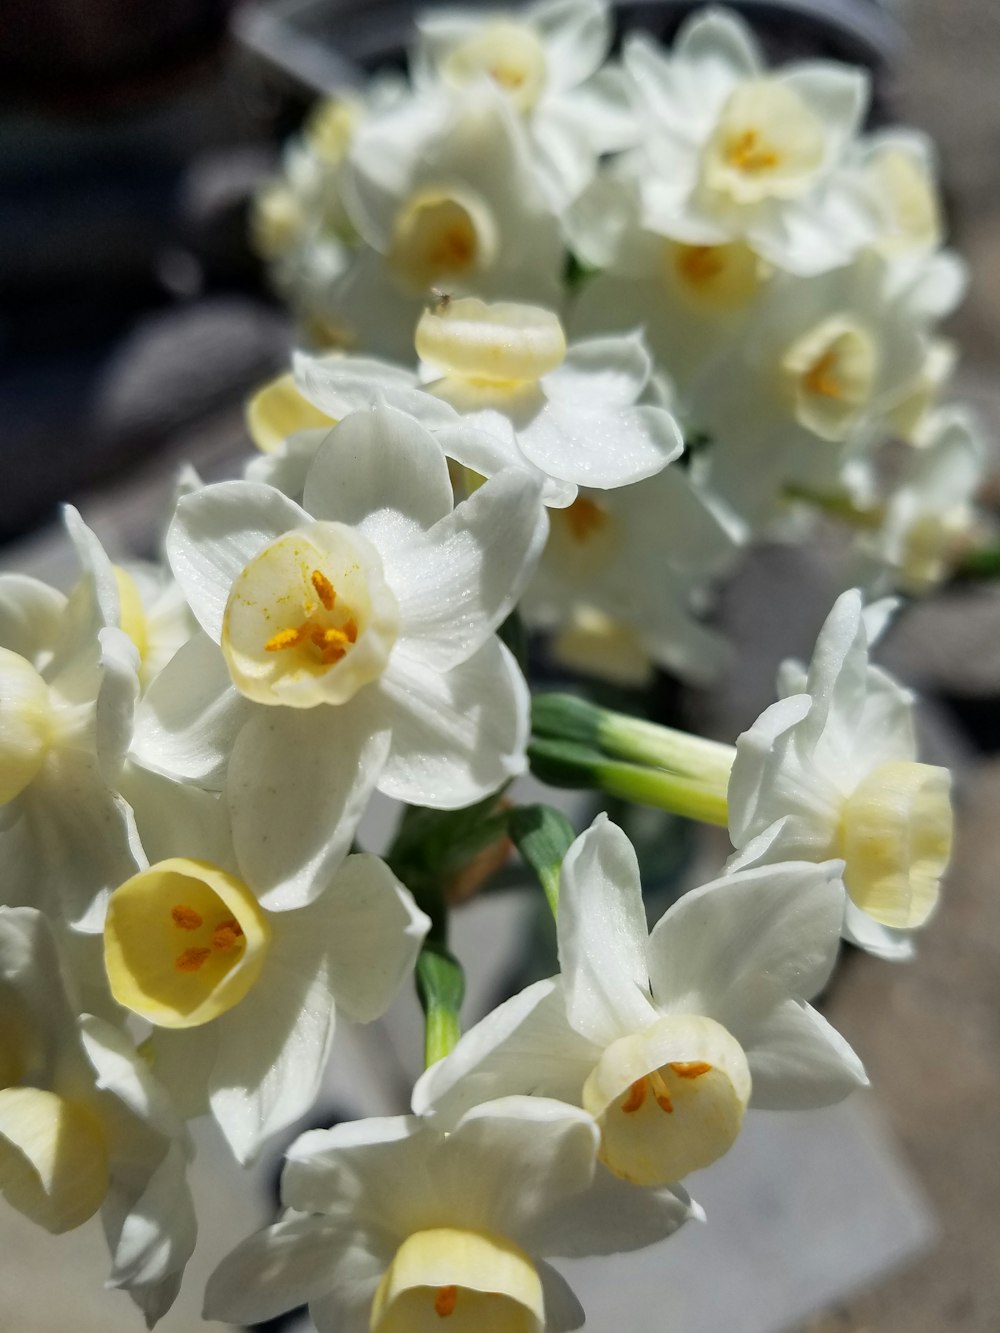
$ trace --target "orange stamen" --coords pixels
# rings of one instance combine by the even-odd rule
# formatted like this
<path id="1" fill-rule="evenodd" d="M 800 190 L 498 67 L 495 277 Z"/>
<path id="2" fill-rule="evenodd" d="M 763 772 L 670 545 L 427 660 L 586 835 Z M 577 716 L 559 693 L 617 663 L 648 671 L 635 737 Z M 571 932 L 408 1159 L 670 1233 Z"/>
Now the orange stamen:
<path id="1" fill-rule="evenodd" d="M 197 930 L 203 923 L 203 918 L 196 910 L 184 905 L 175 905 L 171 910 L 171 917 L 175 925 L 181 929 L 188 930 Z"/>
<path id="2" fill-rule="evenodd" d="M 243 936 L 244 932 L 238 922 L 232 918 L 220 924 L 212 934 L 212 947 L 217 950 L 228 950 L 234 947 Z"/>
<path id="3" fill-rule="evenodd" d="M 265 645 L 265 650 L 271 652 L 284 650 L 300 646 L 309 636 L 311 626 L 307 622 L 296 628 L 287 628 L 279 631 L 268 640 Z"/>
<path id="4" fill-rule="evenodd" d="M 450 1316 L 454 1311 L 457 1303 L 458 1289 L 455 1285 L 441 1286 L 437 1291 L 434 1304 L 435 1312 L 441 1317 Z"/>
<path id="5" fill-rule="evenodd" d="M 320 601 L 326 610 L 332 610 L 337 596 L 330 580 L 319 570 L 313 570 L 310 577 L 310 581 Z"/>
<path id="6" fill-rule="evenodd" d="M 843 391 L 840 383 L 836 376 L 836 353 L 829 351 L 819 358 L 803 377 L 803 383 L 808 392 L 814 395 L 837 399 L 843 397 Z"/>
<path id="7" fill-rule="evenodd" d="M 778 155 L 772 150 L 758 147 L 759 135 L 756 130 L 748 129 L 730 141 L 727 147 L 726 158 L 730 165 L 749 173 L 766 170 L 777 165 L 779 161 Z"/>
<path id="8" fill-rule="evenodd" d="M 677 259 L 677 267 L 682 276 L 695 285 L 704 284 L 719 276 L 726 269 L 725 257 L 720 253 L 720 247 L 702 245 L 700 246 L 681 246 Z"/>
<path id="9" fill-rule="evenodd" d="M 650 1081 L 652 1085 L 657 1103 L 662 1111 L 666 1113 L 673 1113 L 674 1107 L 666 1084 L 662 1076 L 658 1072 L 650 1075 Z"/>
<path id="10" fill-rule="evenodd" d="M 676 1076 L 683 1079 L 696 1079 L 711 1071 L 712 1066 L 704 1062 L 694 1061 L 696 1062 L 671 1062 L 669 1067 Z"/>
<path id="11" fill-rule="evenodd" d="M 177 956 L 175 963 L 176 969 L 185 972 L 197 972 L 211 955 L 211 948 L 188 948 Z"/>
<path id="12" fill-rule="evenodd" d="M 646 1078 L 641 1078 L 631 1085 L 628 1095 L 621 1105 L 622 1113 L 631 1114 L 639 1110 L 645 1102 L 648 1086 Z"/>
<path id="13" fill-rule="evenodd" d="M 607 514 L 598 504 L 586 497 L 578 497 L 570 506 L 560 512 L 564 515 L 569 526 L 572 537 L 579 542 L 584 542 L 596 531 L 603 527 L 607 520 Z"/>

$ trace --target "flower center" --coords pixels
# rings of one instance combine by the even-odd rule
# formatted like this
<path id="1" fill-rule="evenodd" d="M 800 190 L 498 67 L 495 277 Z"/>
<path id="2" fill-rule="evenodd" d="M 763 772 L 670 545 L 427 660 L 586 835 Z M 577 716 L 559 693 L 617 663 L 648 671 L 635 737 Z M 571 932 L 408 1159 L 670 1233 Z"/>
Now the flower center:
<path id="1" fill-rule="evenodd" d="M 437 1228 L 411 1234 L 399 1248 L 379 1284 L 371 1310 L 369 1333 L 442 1333 L 442 1326 L 450 1333 L 543 1333 L 545 1326 L 544 1303 L 540 1278 L 528 1255 L 504 1237 L 465 1229 Z"/>
<path id="2" fill-rule="evenodd" d="M 666 242 L 666 261 L 668 278 L 692 304 L 721 310 L 741 307 L 749 301 L 760 287 L 765 275 L 764 265 L 750 249 L 741 243 L 722 245 L 690 245 L 674 242 Z"/>
<path id="3" fill-rule="evenodd" d="M 645 1032 L 618 1039 L 607 1048 L 583 1088 L 582 1105 L 597 1120 L 602 1132 L 601 1158 L 614 1173 L 639 1185 L 662 1185 L 675 1181 L 723 1156 L 737 1137 L 751 1090 L 750 1074 L 744 1051 L 728 1031 L 715 1021 L 699 1015 L 672 1015 L 660 1019 Z"/>
<path id="4" fill-rule="evenodd" d="M 417 293 L 423 293 L 436 284 L 460 280 L 472 272 L 489 268 L 495 257 L 497 246 L 496 227 L 489 209 L 479 197 L 465 192 L 457 193 L 431 189 L 420 192 L 406 203 L 397 216 L 388 255 L 388 262 L 404 285 Z"/>
<path id="5" fill-rule="evenodd" d="M 753 204 L 770 197 L 794 197 L 808 190 L 825 157 L 825 138 L 822 124 L 796 92 L 778 79 L 764 79 L 741 84 L 730 94 L 706 151 L 702 177 L 707 188 L 727 195 L 738 204 Z"/>
<path id="6" fill-rule="evenodd" d="M 442 63 L 442 75 L 455 86 L 462 86 L 484 76 L 488 77 L 509 96 L 511 102 L 518 111 L 526 113 L 534 107 L 544 88 L 546 79 L 546 61 L 543 45 L 529 26 L 502 20 L 488 24 L 453 48 Z"/>
<path id="7" fill-rule="evenodd" d="M 439 367 L 451 378 L 515 388 L 534 383 L 562 364 L 566 351 L 565 337 L 558 316 L 537 306 L 512 303 L 488 304 L 476 298 L 463 298 L 425 312 L 418 323 L 415 338 L 416 351 L 421 358 Z"/>
<path id="8" fill-rule="evenodd" d="M 570 533 L 575 542 L 584 543 L 596 532 L 600 531 L 607 523 L 608 515 L 596 502 L 581 496 L 565 509 L 559 512 L 564 515 Z"/>
<path id="9" fill-rule="evenodd" d="M 31 1087 L 13 1087 L 0 1091 L 0 1192 L 14 1208 L 55 1235 L 81 1225 L 97 1211 L 105 1199 L 109 1183 L 107 1143 L 99 1120 L 85 1107 L 48 1091 Z"/>
<path id="10" fill-rule="evenodd" d="M 850 896 L 857 906 L 882 925 L 906 930 L 921 926 L 932 912 L 940 892 L 940 882 L 950 859 L 953 831 L 953 815 L 950 800 L 950 775 L 947 769 L 902 760 L 881 765 L 868 774 L 843 805 L 840 829 L 841 852 L 846 862 L 844 882 Z"/>
<path id="11" fill-rule="evenodd" d="M 866 330 L 846 316 L 834 315 L 823 321 L 788 347 L 781 360 L 782 371 L 791 384 L 796 420 L 825 440 L 840 441 L 846 437 L 871 399 L 877 370 L 877 354 L 874 342 Z"/>
<path id="12" fill-rule="evenodd" d="M 53 737 L 54 721 L 48 686 L 31 663 L 11 650 L 0 648 L 0 805 L 13 800 L 29 786 L 40 772 Z"/>
<path id="13" fill-rule="evenodd" d="M 200 1026 L 239 1004 L 259 977 L 271 934 L 266 918 L 246 884 L 211 864 L 180 857 L 157 863 L 128 880 L 111 895 L 105 927 L 105 962 L 111 989 L 118 1002 L 159 1026 L 178 1028 Z"/>
<path id="14" fill-rule="evenodd" d="M 246 696 L 258 702 L 307 708 L 324 703 L 344 703 L 383 671 L 399 630 L 399 614 L 395 598 L 385 583 L 379 553 L 357 531 L 339 523 L 315 523 L 279 538 L 249 563 L 232 586 L 224 617 L 221 644 L 234 684 Z"/>

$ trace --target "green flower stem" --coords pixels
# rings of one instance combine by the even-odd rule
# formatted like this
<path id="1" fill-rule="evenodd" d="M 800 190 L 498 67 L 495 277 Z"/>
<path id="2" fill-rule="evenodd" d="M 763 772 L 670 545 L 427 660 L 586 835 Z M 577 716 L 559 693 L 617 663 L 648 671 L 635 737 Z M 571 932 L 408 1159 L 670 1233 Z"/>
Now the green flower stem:
<path id="1" fill-rule="evenodd" d="M 976 550 L 968 551 L 957 563 L 954 570 L 954 576 L 968 580 L 1000 578 L 1000 547 L 983 547 Z"/>
<path id="2" fill-rule="evenodd" d="M 523 859 L 533 870 L 544 892 L 553 916 L 558 916 L 559 885 L 562 862 L 576 835 L 568 819 L 559 811 L 547 806 L 537 805 L 520 807 L 511 811 L 508 817 L 508 832 Z"/>
<path id="3" fill-rule="evenodd" d="M 416 986 L 425 1017 L 425 1067 L 429 1067 L 449 1054 L 461 1036 L 460 1012 L 465 990 L 464 972 L 461 965 L 445 946 L 432 938 L 433 930 L 418 959 L 416 970 Z"/>
<path id="4" fill-rule="evenodd" d="M 552 693 L 536 696 L 533 702 L 533 726 L 536 738 L 573 742 L 610 757 L 646 766 L 650 765 L 693 780 L 712 789 L 725 789 L 735 756 L 734 747 L 605 709 L 576 696 Z"/>
<path id="5" fill-rule="evenodd" d="M 529 747 L 529 757 L 534 774 L 549 785 L 578 788 L 593 788 L 637 803 L 667 810 L 685 817 L 725 827 L 728 822 L 726 783 L 713 785 L 688 776 L 610 759 L 575 742 L 535 739 Z"/>

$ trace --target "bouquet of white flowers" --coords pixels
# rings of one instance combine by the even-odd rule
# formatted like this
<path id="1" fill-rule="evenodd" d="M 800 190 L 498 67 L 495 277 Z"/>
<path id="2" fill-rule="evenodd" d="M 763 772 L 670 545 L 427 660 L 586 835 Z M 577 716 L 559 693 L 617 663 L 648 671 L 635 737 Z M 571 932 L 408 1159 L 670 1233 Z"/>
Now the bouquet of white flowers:
<path id="1" fill-rule="evenodd" d="M 936 404 L 953 359 L 933 330 L 961 294 L 962 264 L 944 249 L 931 149 L 911 132 L 861 133 L 868 87 L 861 71 L 822 61 L 769 71 L 743 22 L 712 8 L 687 21 L 669 53 L 635 36 L 609 64 L 610 22 L 603 0 L 545 0 L 515 15 L 434 12 L 419 20 L 410 87 L 388 80 L 319 106 L 256 205 L 255 235 L 302 327 L 291 372 L 260 389 L 247 408 L 256 453 L 242 479 L 180 486 L 158 568 L 114 566 L 74 509 L 65 514 L 81 571 L 69 597 L 25 575 L 0 575 L 0 1184 L 7 1202 L 53 1233 L 103 1215 L 114 1284 L 128 1289 L 152 1325 L 174 1301 L 195 1241 L 186 1121 L 210 1113 L 241 1165 L 314 1107 L 337 1016 L 376 1020 L 412 976 L 426 1014 L 426 1065 L 408 1115 L 307 1132 L 287 1149 L 280 1221 L 241 1244 L 209 1282 L 206 1317 L 255 1322 L 306 1303 L 320 1333 L 408 1333 L 428 1329 L 555 1333 L 582 1325 L 583 1309 L 548 1259 L 641 1249 L 703 1214 L 680 1182 L 729 1151 L 748 1108 L 812 1108 L 834 1103 L 868 1081 L 856 1054 L 810 1004 L 832 973 L 842 937 L 879 957 L 903 958 L 936 905 L 953 838 L 949 772 L 917 761 L 911 696 L 868 658 L 896 603 L 871 594 L 930 587 L 975 543 L 982 447 L 965 412 Z M 579 695 L 531 693 L 520 648 L 522 619 L 571 667 L 639 685 L 657 664 L 698 685 L 713 680 L 727 645 L 704 618 L 713 588 L 753 537 L 839 515 L 856 533 L 858 583 L 833 605 L 810 664 L 783 667 L 776 701 L 732 746 L 595 706 Z M 555 914 L 560 968 L 461 1033 L 462 969 L 448 947 L 449 886 L 470 868 L 473 887 L 515 847 Z M 625 833 L 602 814 L 582 833 L 510 784 L 530 767 L 545 782 L 606 793 L 729 829 L 733 857 L 647 929 L 637 858 Z M 360 846 L 358 828 L 375 791 L 399 803 L 399 827 L 384 860 Z M 891 482 L 881 463 L 890 446 L 908 451 Z"/>

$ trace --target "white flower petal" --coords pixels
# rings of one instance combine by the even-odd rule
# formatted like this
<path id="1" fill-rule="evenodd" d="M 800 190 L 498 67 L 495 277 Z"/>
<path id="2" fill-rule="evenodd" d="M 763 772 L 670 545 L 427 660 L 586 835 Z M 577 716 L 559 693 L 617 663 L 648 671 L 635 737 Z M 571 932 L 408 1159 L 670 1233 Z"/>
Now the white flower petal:
<path id="1" fill-rule="evenodd" d="M 230 481 L 212 485 L 180 498 L 165 543 L 172 570 L 202 628 L 218 643 L 220 639 L 224 612 L 232 584 L 246 565 L 268 544 L 286 532 L 311 521 L 309 516 L 301 507 L 275 489 L 254 482 Z"/>
<path id="2" fill-rule="evenodd" d="M 5 863 L 3 894 L 8 901 L 33 903 L 55 913 L 62 912 L 76 929 L 90 932 L 102 930 L 108 895 L 145 864 L 131 810 L 123 799 L 106 786 L 94 760 L 83 754 L 60 754 L 58 766 L 49 765 L 28 791 L 17 801 L 22 817 L 1 834 Z"/>
<path id="3" fill-rule="evenodd" d="M 67 600 L 64 594 L 37 579 L 17 573 L 0 574 L 0 645 L 20 655 L 37 666 L 40 658 L 48 655 L 58 637 L 60 622 L 66 607 Z"/>
<path id="4" fill-rule="evenodd" d="M 540 501 L 540 486 L 529 473 L 509 468 L 488 481 L 427 532 L 390 553 L 385 575 L 398 601 L 401 616 L 400 647 L 440 673 L 464 661 L 480 648 L 516 605 L 533 572 L 547 538 L 548 521 Z"/>
<path id="5" fill-rule="evenodd" d="M 870 92 L 870 80 L 865 70 L 830 61 L 809 61 L 793 66 L 778 74 L 778 78 L 798 95 L 821 122 L 829 147 L 830 156 L 834 161 L 841 155 L 844 145 L 858 132 L 867 109 Z"/>
<path id="6" fill-rule="evenodd" d="M 456 415 L 451 407 L 421 390 L 415 371 L 391 363 L 362 357 L 313 357 L 298 351 L 294 357 L 296 382 L 301 392 L 313 403 L 339 421 L 354 412 L 370 408 L 380 403 L 403 412 L 430 427 L 454 423 Z M 409 350 L 412 354 L 412 329 Z"/>
<path id="7" fill-rule="evenodd" d="M 541 470 L 559 479 L 600 489 L 608 489 L 636 482 L 659 472 L 683 451 L 683 438 L 675 418 L 663 408 L 643 405 L 611 411 L 585 404 L 581 407 L 573 406 L 566 400 L 549 403 L 518 436 L 523 454 Z"/>
<path id="8" fill-rule="evenodd" d="M 747 840 L 786 813 L 787 807 L 783 800 L 784 793 L 777 781 L 794 732 L 808 714 L 813 702 L 808 694 L 788 696 L 769 706 L 746 732 L 737 737 L 736 754 L 727 791 L 730 836 L 735 847 L 742 847 Z"/>
<path id="9" fill-rule="evenodd" d="M 324 940 L 330 972 L 330 984 L 338 1006 L 351 1020 L 369 1023 L 383 1014 L 413 970 L 423 941 L 431 924 L 429 919 L 417 906 L 411 894 L 380 858 L 370 854 L 349 855 L 326 891 L 308 911 L 315 923 L 313 927 Z"/>
<path id="10" fill-rule="evenodd" d="M 558 1271 L 543 1261 L 535 1260 L 535 1268 L 542 1282 L 546 1333 L 570 1333 L 584 1325 L 586 1318 L 585 1311 L 566 1280 Z"/>
<path id="11" fill-rule="evenodd" d="M 750 1106 L 765 1109 L 808 1109 L 834 1104 L 868 1083 L 862 1064 L 850 1046 L 823 1017 L 807 1004 L 790 998 L 741 1034 L 753 1081 Z"/>
<path id="12" fill-rule="evenodd" d="M 453 511 L 453 494 L 444 453 L 432 435 L 413 418 L 390 407 L 380 406 L 346 416 L 322 444 L 307 475 L 304 493 L 304 506 L 319 520 L 333 520 L 356 526 L 386 557 L 412 535 L 432 526 Z"/>
<path id="13" fill-rule="evenodd" d="M 221 789 L 235 739 L 254 707 L 233 687 L 226 662 L 217 644 L 206 634 L 200 631 L 182 646 L 149 687 L 138 708 L 132 750 L 134 760 L 151 771 L 213 789 Z"/>
<path id="14" fill-rule="evenodd" d="M 386 730 L 372 727 L 366 692 L 345 706 L 324 705 L 303 711 L 258 707 L 241 730 L 233 748 L 226 783 L 235 852 L 245 880 L 271 911 L 299 907 L 316 898 L 346 855 L 388 750 L 389 738 Z"/>
<path id="15" fill-rule="evenodd" d="M 571 345 L 561 366 L 544 377 L 545 395 L 552 401 L 580 404 L 590 401 L 596 407 L 624 407 L 633 405 L 642 393 L 652 373 L 652 361 L 640 334 L 610 336 L 588 339 Z"/>
<path id="16" fill-rule="evenodd" d="M 463 1035 L 450 1055 L 428 1068 L 415 1085 L 412 1104 L 415 1114 L 433 1115 L 446 1125 L 454 1122 L 474 1106 L 506 1095 L 530 1094 L 556 1098 L 577 1105 L 584 1082 L 600 1057 L 601 1047 L 582 1037 L 568 1025 L 563 988 L 557 978 L 535 983 L 496 1008 Z"/>
<path id="17" fill-rule="evenodd" d="M 156 1319 L 165 1313 L 176 1292 L 175 1284 L 168 1282 L 173 1275 L 179 1278 L 194 1249 L 197 1231 L 194 1207 L 186 1177 L 187 1160 L 180 1143 L 173 1143 L 136 1197 L 127 1204 L 124 1216 L 117 1218 L 108 1238 L 113 1260 L 109 1281 L 112 1286 L 126 1287 L 144 1310 Z"/>
<path id="18" fill-rule="evenodd" d="M 557 90 L 570 89 L 587 79 L 601 64 L 608 52 L 612 38 L 611 18 L 607 6 L 599 0 L 541 0 L 524 10 L 524 17 L 535 27 L 543 41 L 550 88 Z"/>
<path id="19" fill-rule="evenodd" d="M 139 695 L 138 654 L 132 642 L 124 632 L 113 626 L 101 628 L 98 637 L 100 654 L 101 682 L 96 702 L 94 739 L 97 761 L 105 780 L 112 785 L 119 778 L 124 760 L 132 739 L 136 701 Z"/>
<path id="20" fill-rule="evenodd" d="M 578 1257 L 613 1254 L 645 1248 L 667 1237 L 687 1221 L 704 1219 L 704 1213 L 680 1186 L 663 1189 L 640 1188 L 614 1175 L 599 1164 L 592 1183 L 584 1194 L 563 1200 L 555 1199 L 542 1207 L 531 1225 L 529 1238 L 534 1251 L 557 1257 Z"/>
<path id="21" fill-rule="evenodd" d="M 238 1324 L 258 1324 L 324 1295 L 333 1283 L 336 1258 L 351 1242 L 351 1228 L 342 1221 L 292 1214 L 276 1224 L 249 1237 L 224 1259 L 211 1276 L 206 1287 L 203 1318 Z"/>
<path id="22" fill-rule="evenodd" d="M 262 974 L 248 996 L 218 1020 L 218 1049 L 208 1085 L 211 1110 L 238 1161 L 245 1166 L 253 1161 L 268 1137 L 291 1124 L 308 1111 L 316 1097 L 334 1036 L 334 1003 L 321 939 L 313 933 L 311 939 L 278 920 Z M 283 918 L 307 913 L 282 913 Z"/>
<path id="23" fill-rule="evenodd" d="M 571 846 L 562 864 L 557 930 L 568 1021 L 577 1032 L 604 1047 L 618 1037 L 645 1029 L 657 1016 L 649 998 L 646 959 L 647 930 L 636 854 L 625 833 L 602 814 Z"/>
<path id="24" fill-rule="evenodd" d="M 525 749 L 530 729 L 529 694 L 516 660 L 494 635 L 466 660 L 446 672 L 435 672 L 399 644 L 380 683 L 383 722 L 392 729 L 389 753 L 376 784 L 382 793 L 410 803 L 450 810 L 474 803 L 526 769 Z"/>
<path id="25" fill-rule="evenodd" d="M 470 1110 L 429 1156 L 428 1170 L 442 1203 L 462 1219 L 461 1224 L 508 1236 L 521 1246 L 536 1224 L 538 1213 L 561 1198 L 578 1195 L 593 1180 L 599 1136 L 594 1120 L 581 1110 L 552 1099 L 537 1097 L 508 1097 Z"/>
<path id="26" fill-rule="evenodd" d="M 805 999 L 815 995 L 830 975 L 837 954 L 844 899 L 838 861 L 822 865 L 789 862 L 735 872 L 684 895 L 658 922 L 649 938 L 649 974 L 656 1003 L 683 1012 L 696 1012 L 718 1020 L 742 1043 L 745 1026 L 789 996 Z"/>

